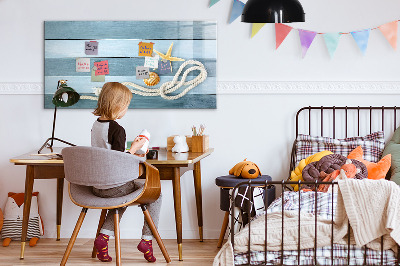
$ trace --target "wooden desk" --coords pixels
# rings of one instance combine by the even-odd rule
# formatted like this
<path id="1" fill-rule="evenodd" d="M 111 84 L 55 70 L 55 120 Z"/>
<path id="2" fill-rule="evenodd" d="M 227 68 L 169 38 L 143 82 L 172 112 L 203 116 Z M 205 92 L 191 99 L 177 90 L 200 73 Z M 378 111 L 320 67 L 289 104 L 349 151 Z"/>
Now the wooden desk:
<path id="1" fill-rule="evenodd" d="M 161 149 L 157 160 L 147 160 L 147 162 L 158 168 L 161 180 L 171 180 L 173 184 L 173 190 L 175 214 L 179 260 L 182 260 L 182 221 L 180 176 L 188 170 L 193 170 L 194 185 L 197 211 L 200 241 L 203 241 L 203 227 L 202 204 L 201 179 L 201 174 L 200 161 L 212 153 L 214 149 L 210 149 L 203 153 L 193 153 L 177 154 Z M 37 151 L 32 152 L 10 159 L 10 162 L 16 165 L 26 165 L 25 193 L 22 230 L 21 243 L 21 253 L 20 258 L 23 259 L 26 242 L 26 239 L 34 179 L 44 179 L 57 178 L 57 240 L 60 240 L 60 235 L 62 208 L 64 179 L 63 160 L 54 156 L 42 156 L 36 155 Z M 54 148 L 54 151 L 60 153 L 61 148 Z M 45 150 L 41 153 L 51 153 Z"/>

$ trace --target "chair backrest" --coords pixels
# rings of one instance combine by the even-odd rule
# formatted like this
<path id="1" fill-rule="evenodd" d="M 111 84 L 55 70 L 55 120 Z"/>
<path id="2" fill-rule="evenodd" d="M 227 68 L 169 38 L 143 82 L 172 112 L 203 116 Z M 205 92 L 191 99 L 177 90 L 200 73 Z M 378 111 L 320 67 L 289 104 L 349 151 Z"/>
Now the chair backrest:
<path id="1" fill-rule="evenodd" d="M 62 153 L 64 164 L 65 179 L 72 183 L 80 185 L 101 187 L 104 186 L 116 186 L 121 185 L 134 179 L 139 177 L 139 163 L 144 161 L 144 159 L 123 152 L 94 147 L 75 146 L 62 149 Z"/>

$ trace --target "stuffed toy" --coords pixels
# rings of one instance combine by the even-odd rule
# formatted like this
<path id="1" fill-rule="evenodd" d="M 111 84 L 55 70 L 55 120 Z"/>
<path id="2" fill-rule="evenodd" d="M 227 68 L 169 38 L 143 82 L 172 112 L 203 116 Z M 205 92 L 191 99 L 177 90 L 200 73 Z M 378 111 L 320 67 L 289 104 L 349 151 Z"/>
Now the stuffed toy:
<path id="1" fill-rule="evenodd" d="M 3 240 L 3 246 L 5 247 L 9 246 L 11 240 L 21 240 L 24 200 L 24 193 L 16 193 L 10 192 L 4 209 L 4 218 L 3 227 L 1 231 L 1 235 Z M 38 208 L 38 192 L 34 192 L 32 195 L 31 205 L 28 226 L 27 239 L 30 239 L 29 245 L 34 247 L 42 234 L 43 236 L 43 224 L 39 215 Z"/>
<path id="2" fill-rule="evenodd" d="M 234 175 L 238 177 L 240 176 L 241 177 L 251 179 L 256 178 L 261 175 L 261 173 L 258 166 L 254 163 L 250 161 L 247 161 L 247 157 L 244 161 L 237 163 L 229 172 L 230 175 Z"/>
<path id="3" fill-rule="evenodd" d="M 184 152 L 188 152 L 189 150 L 189 148 L 186 141 L 186 137 L 185 136 L 181 136 L 177 135 L 178 136 L 175 136 L 173 140 L 175 144 L 176 145 L 172 148 L 172 152 L 176 152 L 179 153 Z"/>
<path id="4" fill-rule="evenodd" d="M 363 159 L 363 151 L 361 146 L 359 146 L 353 150 L 348 156 L 349 159 L 355 159 L 365 164 L 368 170 L 368 179 L 373 179 L 375 180 L 384 179 L 389 170 L 391 166 L 391 154 L 388 154 L 382 158 L 379 162 L 375 163 L 367 161 Z"/>
<path id="5" fill-rule="evenodd" d="M 326 150 L 319 152 L 310 156 L 305 159 L 301 160 L 298 165 L 291 173 L 291 175 L 289 179 L 291 181 L 299 181 L 299 180 L 303 181 L 302 172 L 306 165 L 308 165 L 310 163 L 318 161 L 323 157 L 327 155 L 334 154 L 330 151 Z M 298 191 L 298 185 L 293 184 L 291 185 L 294 189 L 294 191 Z"/>

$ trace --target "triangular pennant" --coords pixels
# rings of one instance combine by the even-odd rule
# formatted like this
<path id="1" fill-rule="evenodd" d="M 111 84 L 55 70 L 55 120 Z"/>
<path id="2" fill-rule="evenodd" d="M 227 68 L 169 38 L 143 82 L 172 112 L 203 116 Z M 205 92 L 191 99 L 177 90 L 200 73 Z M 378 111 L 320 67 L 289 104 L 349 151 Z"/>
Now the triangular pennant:
<path id="1" fill-rule="evenodd" d="M 363 55 L 365 54 L 368 44 L 369 37 L 370 33 L 370 29 L 365 29 L 367 30 L 357 31 L 351 32 L 352 35 L 357 44 L 361 51 Z"/>
<path id="2" fill-rule="evenodd" d="M 253 38 L 266 23 L 253 23 L 252 26 L 252 31 L 251 38 Z"/>
<path id="3" fill-rule="evenodd" d="M 278 49 L 278 48 L 290 32 L 292 29 L 293 28 L 284 24 L 279 23 L 275 23 L 276 41 L 276 49 Z"/>
<path id="4" fill-rule="evenodd" d="M 398 22 L 397 20 L 389 23 L 387 23 L 378 27 L 383 34 L 386 38 L 393 48 L 395 51 L 397 47 L 397 36 L 398 26 Z"/>
<path id="5" fill-rule="evenodd" d="M 325 33 L 323 35 L 327 48 L 331 58 L 332 58 L 337 48 L 340 38 L 342 34 L 338 33 Z"/>
<path id="6" fill-rule="evenodd" d="M 215 4 L 221 0 L 210 0 L 209 7 L 211 7 Z"/>
<path id="7" fill-rule="evenodd" d="M 242 13 L 243 9 L 245 5 L 244 3 L 238 0 L 233 0 L 233 3 L 229 23 L 231 23 L 239 17 Z"/>
<path id="8" fill-rule="evenodd" d="M 317 32 L 310 31 L 299 29 L 300 43 L 301 41 L 302 51 L 302 57 L 304 58 L 307 52 L 315 37 L 317 33 Z"/>

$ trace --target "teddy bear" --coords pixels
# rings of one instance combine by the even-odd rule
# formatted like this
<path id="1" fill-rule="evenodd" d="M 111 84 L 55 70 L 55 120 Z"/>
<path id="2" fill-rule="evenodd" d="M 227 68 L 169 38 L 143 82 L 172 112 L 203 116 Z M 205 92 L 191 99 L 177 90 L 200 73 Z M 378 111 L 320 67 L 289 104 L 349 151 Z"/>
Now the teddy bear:
<path id="1" fill-rule="evenodd" d="M 186 141 L 186 137 L 184 136 L 176 135 L 173 140 L 175 144 L 176 145 L 172 148 L 172 152 L 176 152 L 179 153 L 184 152 L 188 152 L 189 150 L 189 148 Z"/>
<path id="2" fill-rule="evenodd" d="M 9 246 L 11 240 L 21 240 L 22 226 L 23 215 L 24 201 L 24 193 L 17 193 L 9 192 L 6 204 L 4 210 L 4 215 L 3 226 L 1 230 L 1 234 L 3 241 L 3 246 L 5 247 Z M 27 239 L 30 239 L 29 246 L 35 246 L 41 235 L 43 235 L 44 230 L 43 225 L 41 218 L 39 214 L 38 205 L 38 200 L 37 200 L 39 192 L 33 192 L 32 195 L 31 206 L 28 225 Z"/>
<path id="3" fill-rule="evenodd" d="M 251 179 L 256 178 L 261 175 L 261 173 L 258 166 L 254 163 L 250 161 L 247 161 L 247 157 L 244 161 L 237 163 L 229 172 L 230 175 L 234 175 L 238 177 L 240 176 L 241 177 Z"/>

